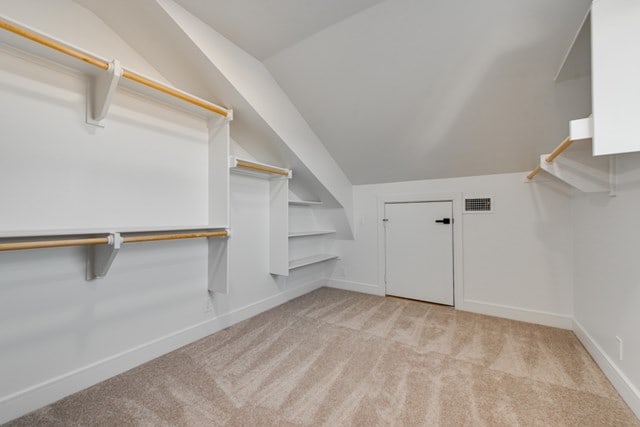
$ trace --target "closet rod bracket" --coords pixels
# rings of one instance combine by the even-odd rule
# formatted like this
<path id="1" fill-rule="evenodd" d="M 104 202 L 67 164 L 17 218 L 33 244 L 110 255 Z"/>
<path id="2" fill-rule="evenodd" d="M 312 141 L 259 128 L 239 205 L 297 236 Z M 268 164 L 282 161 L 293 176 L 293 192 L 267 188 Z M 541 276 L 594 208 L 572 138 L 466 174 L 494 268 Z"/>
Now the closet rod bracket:
<path id="1" fill-rule="evenodd" d="M 118 85 L 118 83 L 123 74 L 123 68 L 118 60 L 116 58 L 108 64 L 108 69 L 90 78 L 87 86 L 86 107 L 86 123 L 100 127 L 104 127 L 104 121 L 108 112 Z"/>
<path id="2" fill-rule="evenodd" d="M 104 278 L 109 270 L 114 260 L 124 241 L 120 233 L 116 233 L 109 234 L 108 239 L 108 243 L 103 245 L 92 245 L 87 248 L 86 280 L 90 281 L 96 279 Z"/>

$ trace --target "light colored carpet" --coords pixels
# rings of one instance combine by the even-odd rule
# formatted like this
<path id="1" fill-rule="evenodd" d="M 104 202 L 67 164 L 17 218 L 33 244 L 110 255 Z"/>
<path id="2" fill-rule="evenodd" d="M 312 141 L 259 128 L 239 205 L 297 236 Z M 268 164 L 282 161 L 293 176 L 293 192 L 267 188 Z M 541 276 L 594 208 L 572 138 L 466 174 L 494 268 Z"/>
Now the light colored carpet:
<path id="1" fill-rule="evenodd" d="M 572 332 L 458 311 L 447 307 L 323 288 L 185 347 L 16 420 L 12 425 L 155 425 L 217 425 L 240 426 L 359 425 L 435 425 L 470 426 L 521 425 L 640 426 L 640 422 L 620 398 Z"/>

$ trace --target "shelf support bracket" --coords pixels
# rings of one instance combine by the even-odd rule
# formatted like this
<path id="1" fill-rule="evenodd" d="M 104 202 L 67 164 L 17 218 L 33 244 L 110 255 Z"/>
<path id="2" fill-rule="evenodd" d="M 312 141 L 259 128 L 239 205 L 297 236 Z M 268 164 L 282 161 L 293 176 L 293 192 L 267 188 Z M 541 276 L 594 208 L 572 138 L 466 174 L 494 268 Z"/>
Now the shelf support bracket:
<path id="1" fill-rule="evenodd" d="M 208 126 L 209 131 L 216 129 L 225 124 L 230 123 L 233 119 L 233 111 L 234 110 L 230 109 L 228 110 L 228 114 L 225 118 L 225 116 L 217 115 L 216 116 L 209 119 L 207 123 L 207 128 Z"/>
<path id="2" fill-rule="evenodd" d="M 109 64 L 109 68 L 105 71 L 92 78 L 88 85 L 86 100 L 86 123 L 100 127 L 104 127 L 104 122 L 114 95 L 120 78 L 123 72 L 123 68 L 118 60 L 114 60 Z"/>
<path id="3" fill-rule="evenodd" d="M 86 280 L 90 281 L 95 279 L 104 278 L 111 266 L 123 242 L 123 239 L 120 233 L 111 233 L 108 238 L 108 244 L 104 245 L 96 245 L 88 247 L 87 259 Z"/>

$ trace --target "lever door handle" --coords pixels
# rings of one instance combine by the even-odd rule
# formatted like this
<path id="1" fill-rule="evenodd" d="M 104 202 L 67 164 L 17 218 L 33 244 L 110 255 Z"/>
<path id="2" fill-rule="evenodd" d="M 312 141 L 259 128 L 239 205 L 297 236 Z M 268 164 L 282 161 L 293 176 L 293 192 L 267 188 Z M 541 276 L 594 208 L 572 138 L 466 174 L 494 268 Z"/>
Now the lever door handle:
<path id="1" fill-rule="evenodd" d="M 440 220 L 435 220 L 436 223 L 449 224 L 451 223 L 451 219 L 449 218 L 444 218 Z"/>

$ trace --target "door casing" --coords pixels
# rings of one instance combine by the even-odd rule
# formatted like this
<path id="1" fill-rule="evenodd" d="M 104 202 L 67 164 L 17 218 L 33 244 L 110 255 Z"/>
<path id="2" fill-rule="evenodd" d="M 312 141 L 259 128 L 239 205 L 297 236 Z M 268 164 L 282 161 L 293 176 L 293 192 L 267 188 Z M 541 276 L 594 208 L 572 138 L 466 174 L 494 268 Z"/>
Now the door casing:
<path id="1" fill-rule="evenodd" d="M 420 202 L 429 202 L 448 201 L 452 202 L 453 218 L 453 256 L 454 278 L 454 307 L 457 309 L 463 309 L 464 299 L 464 288 L 462 248 L 462 201 L 463 197 L 462 193 L 423 193 L 419 194 L 404 194 L 378 195 L 378 286 L 386 292 L 385 275 L 385 233 L 383 221 L 385 210 L 385 203 Z"/>

